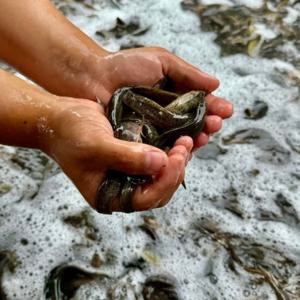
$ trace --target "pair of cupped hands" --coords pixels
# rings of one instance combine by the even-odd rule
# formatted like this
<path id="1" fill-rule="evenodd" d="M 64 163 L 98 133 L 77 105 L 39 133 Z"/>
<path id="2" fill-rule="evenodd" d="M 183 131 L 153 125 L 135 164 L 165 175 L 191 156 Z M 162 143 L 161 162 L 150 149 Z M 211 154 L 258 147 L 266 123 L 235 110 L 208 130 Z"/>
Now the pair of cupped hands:
<path id="1" fill-rule="evenodd" d="M 51 130 L 47 138 L 43 143 L 42 149 L 59 163 L 62 169 L 66 173 L 89 203 L 94 207 L 97 189 L 104 180 L 109 169 L 119 170 L 131 174 L 144 174 L 153 176 L 153 182 L 138 187 L 133 198 L 133 209 L 139 211 L 165 206 L 184 179 L 185 168 L 192 155 L 192 151 L 206 144 L 210 135 L 220 130 L 222 125 L 222 120 L 231 116 L 233 111 L 231 103 L 220 97 L 215 96 L 211 93 L 219 86 L 219 81 L 214 77 L 203 72 L 162 48 L 139 48 L 113 53 L 109 53 L 101 58 L 101 68 L 90 66 L 88 80 L 85 72 L 76 78 L 77 86 L 72 88 L 76 98 L 66 97 L 60 97 L 59 107 L 47 125 Z M 112 128 L 106 116 L 106 109 L 113 92 L 120 87 L 140 85 L 153 86 L 162 81 L 165 77 L 171 80 L 175 91 L 181 93 L 192 90 L 205 90 L 208 94 L 206 98 L 208 111 L 203 132 L 194 140 L 186 136 L 179 138 L 172 149 L 167 153 L 157 148 L 145 144 L 124 141 L 114 138 Z M 94 101 L 97 97 L 101 102 Z"/>

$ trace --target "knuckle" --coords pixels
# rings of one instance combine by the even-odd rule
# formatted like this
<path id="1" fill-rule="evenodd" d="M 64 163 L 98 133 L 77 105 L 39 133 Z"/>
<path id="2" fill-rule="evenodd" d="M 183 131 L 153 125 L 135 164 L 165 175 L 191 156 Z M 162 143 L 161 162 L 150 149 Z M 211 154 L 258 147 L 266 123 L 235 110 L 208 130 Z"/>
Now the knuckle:
<path id="1" fill-rule="evenodd" d="M 157 46 L 153 48 L 155 49 L 154 50 L 158 52 L 158 53 L 163 55 L 171 53 L 168 51 L 168 50 L 162 47 L 158 46 Z"/>

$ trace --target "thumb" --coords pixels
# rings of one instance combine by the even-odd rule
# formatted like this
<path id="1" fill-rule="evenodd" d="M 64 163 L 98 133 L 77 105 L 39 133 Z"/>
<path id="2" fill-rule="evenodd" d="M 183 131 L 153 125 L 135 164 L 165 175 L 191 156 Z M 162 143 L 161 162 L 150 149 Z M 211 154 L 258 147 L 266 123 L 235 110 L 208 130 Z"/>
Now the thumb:
<path id="1" fill-rule="evenodd" d="M 163 151 L 155 147 L 141 143 L 131 142 L 125 141 L 111 137 L 107 137 L 102 143 L 101 151 L 102 149 L 101 157 L 105 160 L 104 164 L 106 165 L 108 169 L 112 169 L 132 174 L 139 174 L 152 175 L 160 172 L 160 170 L 168 164 L 168 158 L 167 154 Z"/>

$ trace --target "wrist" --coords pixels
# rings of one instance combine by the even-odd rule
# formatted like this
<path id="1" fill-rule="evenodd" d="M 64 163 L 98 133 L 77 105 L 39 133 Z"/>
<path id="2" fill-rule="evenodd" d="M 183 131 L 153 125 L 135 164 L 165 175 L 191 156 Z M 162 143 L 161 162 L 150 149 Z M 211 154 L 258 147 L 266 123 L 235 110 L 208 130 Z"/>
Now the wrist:
<path id="1" fill-rule="evenodd" d="M 55 142 L 56 131 L 56 127 L 55 122 L 56 116 L 61 108 L 60 109 L 60 104 L 59 97 L 48 93 L 39 99 L 39 103 L 40 109 L 36 117 L 34 127 L 34 132 L 33 134 L 36 138 L 36 148 L 46 153 L 46 154 L 50 154 L 51 145 Z"/>
<path id="2" fill-rule="evenodd" d="M 50 1 L 27 1 L 25 6 L 21 1 L 1 1 L 1 8 L 3 12 L 0 19 L 0 57 L 15 67 L 28 77 L 52 93 L 63 96 L 69 96 L 86 98 L 88 94 L 90 99 L 92 96 L 89 90 L 89 85 L 96 84 L 91 82 L 88 69 L 90 64 L 97 64 L 97 59 L 107 55 L 107 51 L 103 49 L 94 41 L 83 33 L 77 28 L 58 11 Z M 18 22 L 14 22 L 13 19 L 18 19 Z M 38 11 L 39 16 L 35 17 Z M 16 18 L 11 18 L 12 14 Z M 22 31 L 18 30 L 22 27 Z"/>
<path id="3" fill-rule="evenodd" d="M 51 104 L 49 105 L 49 109 L 47 113 L 47 120 L 46 124 L 39 123 L 37 127 L 39 131 L 39 148 L 58 162 L 60 156 L 64 156 L 64 152 L 69 148 L 76 149 L 80 144 L 80 136 L 82 139 L 81 130 L 81 125 L 77 129 L 76 124 L 84 124 L 82 121 L 83 116 L 86 110 L 92 115 L 93 113 L 97 112 L 100 107 L 98 104 L 88 100 L 76 98 L 55 96 L 51 95 Z M 88 122 L 87 118 L 86 122 Z"/>
<path id="4" fill-rule="evenodd" d="M 0 143 L 15 146 L 35 148 L 42 149 L 45 142 L 52 133 L 52 129 L 49 124 L 53 114 L 57 109 L 58 104 L 57 97 L 39 89 L 33 85 L 27 83 L 12 75 L 0 70 L 0 91 L 1 89 L 0 102 L 1 109 L 0 112 L 0 125 L 1 129 L 0 138 Z"/>
<path id="5" fill-rule="evenodd" d="M 85 56 L 80 53 L 68 53 L 65 58 L 65 64 L 67 67 L 63 76 L 65 78 L 70 78 L 67 80 L 62 82 L 62 89 L 65 89 L 65 92 L 59 94 L 65 96 L 78 98 L 85 99 L 89 99 L 95 101 L 97 97 L 103 98 L 102 95 L 106 93 L 105 88 L 109 83 L 109 80 L 106 68 L 107 62 L 106 57 L 111 54 L 97 46 L 100 49 L 89 49 Z"/>

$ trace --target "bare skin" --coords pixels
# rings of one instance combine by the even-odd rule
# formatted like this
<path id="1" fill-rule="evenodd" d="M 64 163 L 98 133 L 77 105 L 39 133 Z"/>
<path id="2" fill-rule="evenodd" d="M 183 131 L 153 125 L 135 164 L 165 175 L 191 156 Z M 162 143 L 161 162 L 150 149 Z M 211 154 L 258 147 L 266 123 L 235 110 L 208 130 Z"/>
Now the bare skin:
<path id="1" fill-rule="evenodd" d="M 41 149 L 57 161 L 63 170 L 71 179 L 88 202 L 94 207 L 94 201 L 98 185 L 102 182 L 108 169 L 115 169 L 136 174 L 149 174 L 157 177 L 153 184 L 138 190 L 134 198 L 134 208 L 139 211 L 155 207 L 169 200 L 183 179 L 185 165 L 193 144 L 191 140 L 185 137 L 181 138 L 167 155 L 159 149 L 145 144 L 127 142 L 113 138 L 112 129 L 104 113 L 103 107 L 95 102 L 84 99 L 55 96 L 23 81 L 16 77 L 0 70 L 0 109 L 0 143 L 4 144 Z"/>
<path id="2" fill-rule="evenodd" d="M 155 175 L 154 183 L 138 189 L 134 198 L 134 209 L 141 210 L 163 206 L 169 201 L 183 179 L 185 166 L 191 154 L 192 150 L 207 143 L 209 134 L 216 132 L 221 128 L 222 119 L 230 117 L 233 110 L 231 104 L 224 99 L 210 94 L 220 85 L 217 79 L 199 70 L 165 50 L 157 47 L 135 49 L 111 53 L 104 50 L 61 15 L 48 0 L 28 0 L 25 5 L 22 1 L 0 0 L 0 57 L 12 65 L 52 94 L 39 90 L 4 72 L 0 71 L 0 106 L 0 123 L 4 129 L 0 134 L 0 143 L 41 149 L 57 161 L 89 203 L 93 206 L 97 187 L 104 180 L 107 169 L 115 169 L 134 174 L 146 174 Z M 157 148 L 142 144 L 125 142 L 114 138 L 111 127 L 104 113 L 107 104 L 112 94 L 117 88 L 128 85 L 154 85 L 166 76 L 172 79 L 175 89 L 183 91 L 201 89 L 206 90 L 209 94 L 206 98 L 209 110 L 204 131 L 193 141 L 188 137 L 181 137 L 167 155 Z M 101 99 L 102 105 L 95 103 L 96 97 Z"/>

